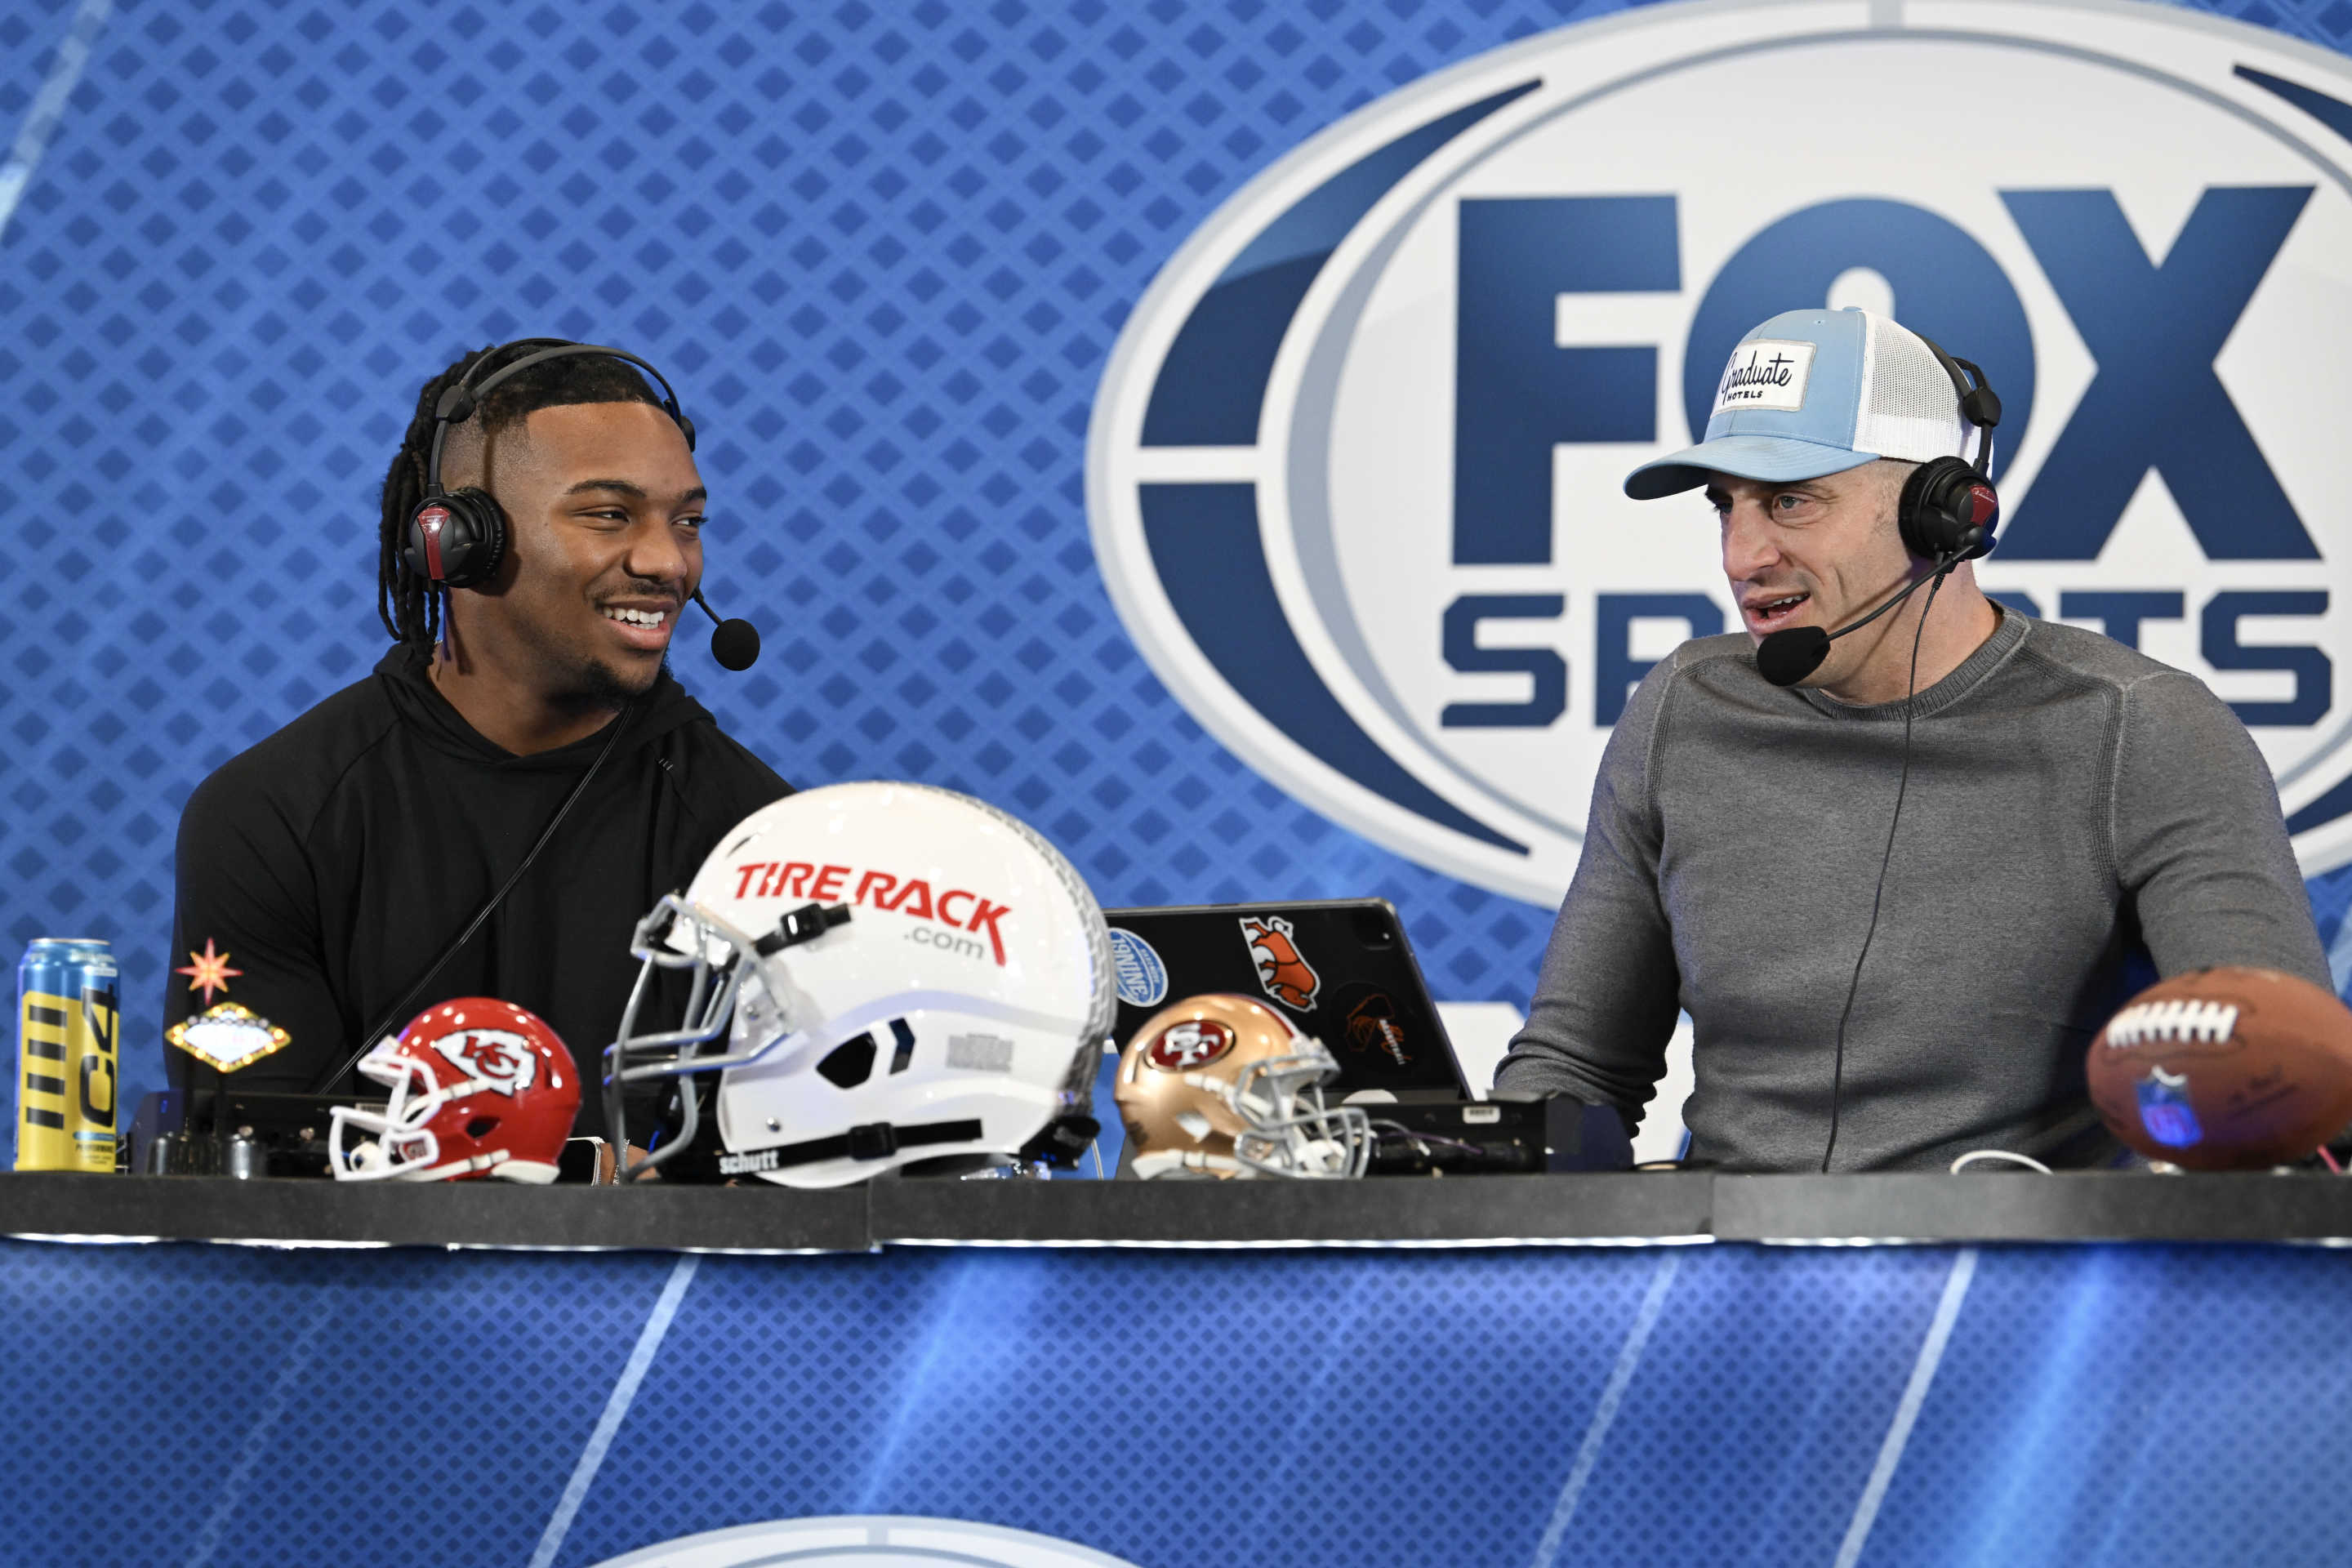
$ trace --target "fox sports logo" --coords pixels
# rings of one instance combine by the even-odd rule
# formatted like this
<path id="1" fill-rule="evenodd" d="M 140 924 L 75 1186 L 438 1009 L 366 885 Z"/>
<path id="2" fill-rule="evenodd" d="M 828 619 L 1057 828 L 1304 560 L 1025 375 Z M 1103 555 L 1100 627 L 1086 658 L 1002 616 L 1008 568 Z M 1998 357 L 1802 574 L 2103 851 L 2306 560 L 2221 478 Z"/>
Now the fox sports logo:
<path id="1" fill-rule="evenodd" d="M 2352 62 L 2263 29 L 2153 5 L 1790 2 L 1663 5 L 1563 29 L 1486 55 L 1374 102 L 1297 150 L 1223 205 L 1165 268 L 1125 329 L 1098 395 L 1089 438 L 1088 503 L 1097 552 L 1119 612 L 1158 673 L 1206 728 L 1293 795 L 1401 854 L 1510 896 L 1556 902 L 1573 869 L 1598 757 L 1633 684 L 1680 639 L 1738 627 L 1704 500 L 1630 502 L 1618 488 L 1631 467 L 1696 440 L 1738 336 L 1777 311 L 1827 303 L 1882 310 L 1982 366 L 2006 405 L 1995 466 L 2006 509 L 2000 550 L 1979 568 L 1986 590 L 2032 614 L 2095 628 L 2204 679 L 2242 718 L 2271 763 L 2306 873 L 2352 861 L 2352 699 L 2334 680 L 2352 647 L 2340 563 L 2352 554 Z"/>

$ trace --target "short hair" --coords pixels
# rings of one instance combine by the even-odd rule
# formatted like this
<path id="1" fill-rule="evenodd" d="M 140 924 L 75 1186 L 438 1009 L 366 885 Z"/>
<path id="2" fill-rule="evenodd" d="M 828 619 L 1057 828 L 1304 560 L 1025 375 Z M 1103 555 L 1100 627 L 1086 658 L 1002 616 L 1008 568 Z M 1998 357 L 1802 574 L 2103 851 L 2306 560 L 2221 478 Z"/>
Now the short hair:
<path id="1" fill-rule="evenodd" d="M 1922 466 L 1919 462 L 1906 459 L 1882 458 L 1865 466 L 1869 476 L 1878 486 L 1885 513 L 1889 520 L 1899 521 L 1900 497 L 1911 475 Z"/>
<path id="2" fill-rule="evenodd" d="M 430 647 L 440 637 L 446 591 L 409 570 L 403 553 L 408 522 L 425 495 L 429 454 L 441 396 L 478 366 L 478 382 L 531 353 L 569 340 L 533 338 L 469 352 L 424 384 L 400 448 L 392 459 L 381 493 L 378 609 L 385 628 L 396 641 Z M 633 365 L 604 354 L 578 354 L 554 359 L 527 370 L 494 388 L 479 404 L 469 420 L 486 437 L 519 425 L 538 409 L 570 405 L 634 402 L 661 406 L 662 402 Z"/>

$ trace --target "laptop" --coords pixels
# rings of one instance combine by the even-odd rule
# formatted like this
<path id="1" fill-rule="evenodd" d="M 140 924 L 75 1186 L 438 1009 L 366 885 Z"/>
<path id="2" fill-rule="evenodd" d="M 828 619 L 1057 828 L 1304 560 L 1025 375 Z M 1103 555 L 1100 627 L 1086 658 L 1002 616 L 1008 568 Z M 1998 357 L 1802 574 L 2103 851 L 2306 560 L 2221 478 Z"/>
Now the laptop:
<path id="1" fill-rule="evenodd" d="M 1107 910 L 1118 997 L 1114 1042 L 1123 1047 L 1152 1014 L 1175 1001 L 1207 993 L 1234 993 L 1271 1005 L 1306 1033 L 1320 1039 L 1339 1065 L 1339 1079 L 1325 1092 L 1337 1100 L 1365 1090 L 1384 1090 L 1402 1098 L 1471 1098 L 1395 909 L 1383 899 Z"/>

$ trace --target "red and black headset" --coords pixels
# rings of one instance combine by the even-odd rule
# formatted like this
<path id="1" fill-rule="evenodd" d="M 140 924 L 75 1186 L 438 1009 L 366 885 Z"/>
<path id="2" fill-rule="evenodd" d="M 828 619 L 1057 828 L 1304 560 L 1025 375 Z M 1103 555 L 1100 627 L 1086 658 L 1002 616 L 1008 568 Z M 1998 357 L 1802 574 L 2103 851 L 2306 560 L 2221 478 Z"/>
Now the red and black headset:
<path id="1" fill-rule="evenodd" d="M 1931 340 L 1914 332 L 1945 368 L 1958 395 L 1961 416 L 1979 429 L 1979 447 L 1974 461 L 1956 456 L 1938 457 L 1923 463 L 1908 476 L 1898 500 L 1897 518 L 1902 541 L 1912 554 L 1927 561 L 1954 563 L 1984 556 L 1993 548 L 2000 505 L 1990 474 L 1992 432 L 2001 417 L 2001 405 L 1978 365 L 1955 359 Z"/>
<path id="2" fill-rule="evenodd" d="M 657 369 L 637 356 L 612 347 L 548 340 L 524 340 L 550 343 L 494 372 L 478 386 L 469 385 L 476 372 L 511 343 L 483 356 L 439 400 L 423 495 L 407 525 L 402 554 L 409 572 L 440 588 L 475 587 L 493 576 L 508 551 L 509 523 L 501 506 L 486 489 L 470 486 L 446 492 L 441 482 L 442 454 L 449 428 L 468 419 L 485 396 L 499 385 L 527 370 L 554 359 L 587 354 L 601 355 L 635 365 L 659 384 L 663 396 L 660 407 L 676 423 L 690 452 L 697 443 L 694 424 L 681 412 L 675 391 Z"/>

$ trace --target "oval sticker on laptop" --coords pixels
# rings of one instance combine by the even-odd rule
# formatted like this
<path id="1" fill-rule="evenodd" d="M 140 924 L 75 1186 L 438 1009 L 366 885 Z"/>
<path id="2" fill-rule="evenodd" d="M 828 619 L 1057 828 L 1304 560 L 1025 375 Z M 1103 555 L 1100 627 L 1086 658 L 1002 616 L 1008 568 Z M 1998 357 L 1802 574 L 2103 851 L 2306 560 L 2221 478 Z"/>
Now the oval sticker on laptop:
<path id="1" fill-rule="evenodd" d="M 1156 1007 L 1168 993 L 1168 969 L 1156 951 L 1144 940 L 1125 929 L 1112 927 L 1109 931 L 1117 994 L 1121 1002 L 1139 1007 Z"/>

